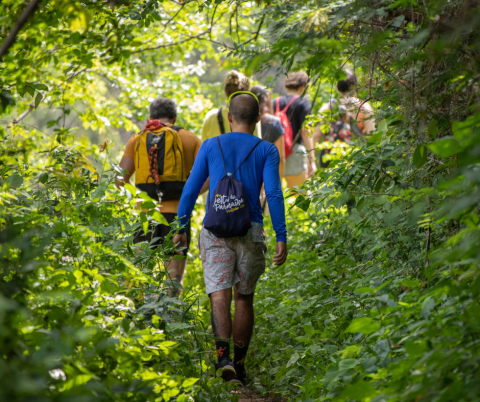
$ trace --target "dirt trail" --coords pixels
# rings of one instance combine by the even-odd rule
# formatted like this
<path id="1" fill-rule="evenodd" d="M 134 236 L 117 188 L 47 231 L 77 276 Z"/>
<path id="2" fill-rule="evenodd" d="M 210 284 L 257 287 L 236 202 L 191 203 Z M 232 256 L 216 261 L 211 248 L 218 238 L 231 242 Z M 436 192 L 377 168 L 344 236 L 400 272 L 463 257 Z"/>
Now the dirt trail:
<path id="1" fill-rule="evenodd" d="M 232 392 L 241 396 L 240 397 L 239 402 L 273 402 L 276 400 L 271 398 L 266 398 L 260 397 L 259 393 L 256 391 L 246 388 Z"/>

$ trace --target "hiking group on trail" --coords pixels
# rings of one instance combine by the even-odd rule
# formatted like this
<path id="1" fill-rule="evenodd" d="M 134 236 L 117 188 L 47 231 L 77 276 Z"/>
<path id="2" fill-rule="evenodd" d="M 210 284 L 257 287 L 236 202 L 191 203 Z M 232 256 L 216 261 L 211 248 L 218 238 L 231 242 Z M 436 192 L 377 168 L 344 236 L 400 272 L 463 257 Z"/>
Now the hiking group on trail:
<path id="1" fill-rule="evenodd" d="M 330 114 L 328 132 L 317 126 L 314 136 L 310 136 L 304 124 L 313 107 L 305 95 L 308 85 L 308 75 L 303 72 L 289 74 L 285 81 L 286 95 L 272 100 L 266 87 L 257 84 L 250 89 L 250 80 L 241 72 L 231 71 L 223 84 L 228 106 L 209 111 L 205 118 L 201 135 L 203 142 L 194 134 L 176 125 L 177 115 L 175 103 L 171 99 L 157 98 L 150 104 L 150 119 L 143 131 L 133 136 L 126 145 L 120 165 L 124 173 L 117 181 L 118 188 L 128 183 L 134 172 L 136 187 L 160 203 L 158 209 L 169 225 L 151 223 L 147 234 L 141 227 L 135 234 L 133 243 L 148 242 L 151 248 L 159 248 L 170 231 L 176 233 L 173 238 L 177 253 L 185 257 L 190 247 L 191 233 L 190 218 L 199 195 L 205 193 L 206 212 L 199 238 L 199 246 L 206 290 L 211 303 L 211 320 L 218 360 L 216 366 L 224 380 L 244 385 L 247 378 L 245 361 L 254 326 L 254 294 L 257 282 L 265 270 L 266 238 L 263 226 L 263 211 L 270 214 L 277 241 L 273 262 L 278 266 L 285 262 L 288 254 L 284 199 L 281 178 L 285 177 L 288 187 L 300 186 L 317 171 L 315 143 L 327 138 L 350 142 L 353 135 L 362 136 L 374 130 L 373 113 L 370 105 L 350 95 L 358 81 L 354 74 L 347 75 L 347 81 L 339 82 L 337 86 L 341 96 L 340 105 L 334 99 L 319 109 L 324 116 Z M 187 259 L 173 259 L 166 268 L 172 281 L 182 283 Z M 233 321 L 230 312 L 232 297 L 236 306 Z M 233 357 L 230 352 L 230 340 L 233 336 Z M 320 154 L 319 166 L 326 166 Z"/>

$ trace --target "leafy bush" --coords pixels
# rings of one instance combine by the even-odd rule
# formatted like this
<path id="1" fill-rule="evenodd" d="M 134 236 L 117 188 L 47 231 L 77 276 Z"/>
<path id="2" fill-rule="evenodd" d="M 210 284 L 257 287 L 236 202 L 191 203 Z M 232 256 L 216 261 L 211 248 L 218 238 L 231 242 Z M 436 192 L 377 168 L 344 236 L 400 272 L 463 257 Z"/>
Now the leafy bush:
<path id="1" fill-rule="evenodd" d="M 402 135 L 395 130 L 380 132 L 347 156 L 335 161 L 306 185 L 295 201 L 296 206 L 309 211 L 290 214 L 289 223 L 290 254 L 288 264 L 270 271 L 262 280 L 255 306 L 259 314 L 254 349 L 262 389 L 293 395 L 294 400 L 310 401 L 325 400 L 392 400 L 467 401 L 477 399 L 480 394 L 478 348 L 480 313 L 478 296 L 480 288 L 479 254 L 480 246 L 479 212 L 480 181 L 478 173 L 480 134 L 480 113 L 464 122 L 454 122 L 455 141 L 459 140 L 458 154 L 450 160 L 431 154 L 421 168 L 416 167 L 417 151 L 411 145 L 413 138 L 408 132 Z M 449 138 L 442 138 L 429 147 L 441 155 Z"/>
<path id="2" fill-rule="evenodd" d="M 165 265 L 168 261 L 164 253 L 174 246 L 171 240 L 153 252 L 147 244 L 132 246 L 133 232 L 139 225 L 134 216 L 136 197 L 127 191 L 119 194 L 112 183 L 117 172 L 111 171 L 99 176 L 87 157 L 95 157 L 97 165 L 104 156 L 87 146 L 61 145 L 31 131 L 30 136 L 4 139 L 0 151 L 4 156 L 1 167 L 2 201 L 0 243 L 1 272 L 0 285 L 0 373 L 4 381 L 0 394 L 1 400 L 116 401 L 187 401 L 194 394 L 198 400 L 229 400 L 230 396 L 221 382 L 208 374 L 211 353 L 205 354 L 208 335 L 199 323 L 194 305 L 197 298 L 186 298 L 182 301 L 168 296 Z M 46 150 L 26 150 L 22 165 L 15 163 L 19 152 L 12 156 L 8 150 L 27 148 L 32 141 L 41 141 Z M 148 214 L 157 217 L 152 209 Z"/>

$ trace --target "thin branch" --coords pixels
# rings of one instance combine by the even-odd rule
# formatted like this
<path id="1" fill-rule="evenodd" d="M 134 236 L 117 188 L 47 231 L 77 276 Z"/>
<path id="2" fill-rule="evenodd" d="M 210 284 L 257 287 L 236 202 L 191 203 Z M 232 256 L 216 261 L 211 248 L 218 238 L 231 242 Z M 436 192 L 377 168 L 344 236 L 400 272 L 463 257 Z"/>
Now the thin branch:
<path id="1" fill-rule="evenodd" d="M 244 42 L 243 41 L 243 45 L 245 45 L 250 42 L 256 40 L 257 40 L 258 37 L 263 24 L 265 18 L 265 14 L 264 14 L 259 24 L 257 31 L 255 32 L 253 37 L 248 40 Z"/>
<path id="2" fill-rule="evenodd" d="M 177 42 L 173 42 L 169 43 L 141 49 L 136 50 L 129 52 L 132 54 L 139 53 L 151 50 L 155 50 L 160 48 L 164 48 L 178 45 L 184 43 L 193 39 L 206 39 L 201 37 L 207 34 L 212 30 L 210 28 L 200 33 L 196 35 L 190 36 Z"/>
<path id="3" fill-rule="evenodd" d="M 4 41 L 0 49 L 0 61 L 9 49 L 13 44 L 18 34 L 31 15 L 33 14 L 40 0 L 32 0 L 24 10 Z"/>
<path id="4" fill-rule="evenodd" d="M 227 49 L 232 50 L 234 50 L 234 48 L 222 42 L 221 42 L 204 37 L 200 37 L 199 39 L 204 40 L 206 40 L 213 43 L 218 44 L 222 46 Z"/>
<path id="5" fill-rule="evenodd" d="M 210 28 L 210 39 L 212 38 L 212 34 L 214 21 L 215 15 L 218 5 L 218 3 L 216 3 L 212 16 Z"/>
<path id="6" fill-rule="evenodd" d="M 86 71 L 88 68 L 86 67 L 76 72 L 69 76 L 66 80 L 67 83 L 70 83 L 73 79 L 74 78 L 79 75 Z"/>
<path id="7" fill-rule="evenodd" d="M 159 35 L 163 34 L 170 23 L 175 19 L 185 6 L 186 5 L 192 1 L 186 1 L 186 2 L 181 4 L 181 6 L 178 10 L 164 25 L 164 27 L 162 31 Z"/>
<path id="8" fill-rule="evenodd" d="M 13 125 L 17 124 L 21 121 L 30 113 L 35 109 L 35 106 L 33 102 L 21 115 L 16 118 L 12 120 L 11 124 L 6 127 L 6 129 L 10 129 Z M 88 69 L 84 68 L 73 74 L 69 76 L 66 80 L 67 83 L 70 83 L 73 79 L 74 78 L 82 73 Z M 44 101 L 53 88 L 51 90 L 45 93 L 40 103 Z"/>
<path id="9" fill-rule="evenodd" d="M 34 105 L 32 104 L 30 104 L 28 109 L 27 109 L 19 116 L 13 120 L 12 120 L 11 124 L 6 127 L 6 129 L 8 129 L 10 128 L 21 121 L 34 109 Z"/>
<path id="10" fill-rule="evenodd" d="M 358 116 L 361 110 L 361 109 L 365 103 L 366 103 L 373 98 L 371 97 L 367 98 L 366 100 L 362 101 L 358 109 L 355 119 L 356 121 L 358 120 Z"/>
<path id="11" fill-rule="evenodd" d="M 399 84 L 403 85 L 407 90 L 410 90 L 410 88 L 403 82 L 393 75 L 388 71 L 387 72 L 386 68 L 381 65 L 381 63 L 377 63 L 377 65 L 384 74 L 388 75 L 392 78 L 396 80 Z"/>

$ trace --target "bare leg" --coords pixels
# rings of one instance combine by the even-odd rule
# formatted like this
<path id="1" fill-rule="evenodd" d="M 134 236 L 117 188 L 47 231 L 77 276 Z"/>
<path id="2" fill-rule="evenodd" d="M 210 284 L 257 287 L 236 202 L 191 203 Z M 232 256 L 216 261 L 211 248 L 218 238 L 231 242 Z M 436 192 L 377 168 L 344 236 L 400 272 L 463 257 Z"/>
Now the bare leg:
<path id="1" fill-rule="evenodd" d="M 234 357 L 234 362 L 236 369 L 239 365 L 243 366 L 245 358 L 252 335 L 254 323 L 254 310 L 253 305 L 254 293 L 247 295 L 243 295 L 235 291 L 234 295 L 235 307 L 235 313 L 233 327 Z"/>
<path id="2" fill-rule="evenodd" d="M 185 270 L 186 260 L 188 259 L 185 258 L 177 260 L 173 260 L 169 263 L 167 267 L 167 271 L 173 271 L 169 273 L 169 278 L 179 283 L 183 286 L 183 281 Z M 173 288 L 169 290 L 170 296 L 177 296 L 181 293 L 181 289 Z"/>
<path id="3" fill-rule="evenodd" d="M 229 340 L 232 332 L 232 325 L 230 308 L 232 297 L 232 289 L 230 288 L 212 293 L 209 295 L 212 309 L 211 314 L 212 327 L 215 337 L 225 340 Z"/>
<path id="4" fill-rule="evenodd" d="M 234 296 L 235 308 L 235 312 L 233 326 L 233 341 L 235 345 L 242 347 L 248 347 L 252 335 L 254 323 L 254 313 L 253 304 L 254 294 L 247 295 L 243 295 L 235 291 Z"/>

